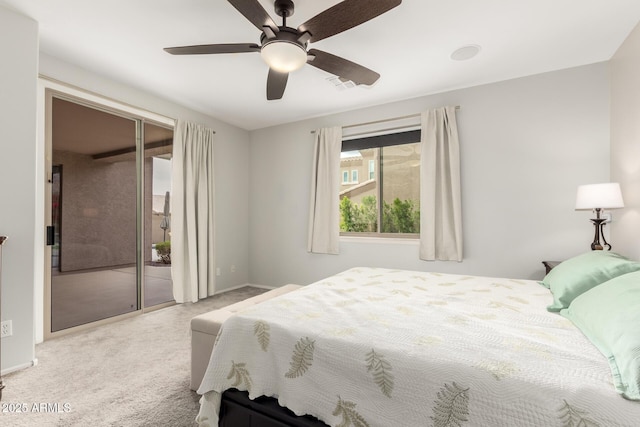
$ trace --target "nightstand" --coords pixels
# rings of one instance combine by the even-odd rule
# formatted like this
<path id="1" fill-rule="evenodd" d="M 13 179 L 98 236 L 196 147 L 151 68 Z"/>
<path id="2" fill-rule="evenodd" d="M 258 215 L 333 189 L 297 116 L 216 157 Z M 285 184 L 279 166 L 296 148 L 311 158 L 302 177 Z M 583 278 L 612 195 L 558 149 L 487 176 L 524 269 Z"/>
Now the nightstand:
<path id="1" fill-rule="evenodd" d="M 543 265 L 545 266 L 546 272 L 545 274 L 549 274 L 550 271 L 562 262 L 560 261 L 542 261 Z"/>

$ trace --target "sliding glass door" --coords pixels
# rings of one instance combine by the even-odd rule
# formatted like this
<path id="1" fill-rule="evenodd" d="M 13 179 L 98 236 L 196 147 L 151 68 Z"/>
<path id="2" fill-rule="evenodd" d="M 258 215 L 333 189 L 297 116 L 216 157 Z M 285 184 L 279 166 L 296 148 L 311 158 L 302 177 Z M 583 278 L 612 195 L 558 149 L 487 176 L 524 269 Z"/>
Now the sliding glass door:
<path id="1" fill-rule="evenodd" d="M 145 261 L 144 276 L 144 306 L 149 307 L 173 301 L 171 274 L 171 211 L 170 207 L 171 193 L 171 161 L 173 130 L 146 123 L 144 127 L 145 155 L 145 234 L 144 257 Z"/>
<path id="2" fill-rule="evenodd" d="M 143 310 L 148 307 L 173 301 L 169 256 L 159 255 L 170 240 L 170 209 L 159 202 L 170 199 L 170 165 L 172 130 L 120 112 L 109 110 L 51 93 L 51 155 L 51 207 L 51 227 L 48 231 L 48 243 L 51 247 L 51 278 L 48 290 L 50 309 L 50 328 L 44 332 L 46 336 L 95 322 Z"/>

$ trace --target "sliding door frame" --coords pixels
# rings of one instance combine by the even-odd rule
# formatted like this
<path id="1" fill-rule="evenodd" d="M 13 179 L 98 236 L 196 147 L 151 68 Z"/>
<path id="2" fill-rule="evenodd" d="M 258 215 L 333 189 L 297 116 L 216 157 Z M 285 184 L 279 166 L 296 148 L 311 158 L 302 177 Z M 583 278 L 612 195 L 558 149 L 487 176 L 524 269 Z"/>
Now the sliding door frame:
<path id="1" fill-rule="evenodd" d="M 175 300 L 149 307 L 144 307 L 145 233 L 145 213 L 144 128 L 146 123 L 175 130 L 175 119 L 137 108 L 40 75 L 40 81 L 44 88 L 44 134 L 45 140 L 44 163 L 45 173 L 44 210 L 45 226 L 51 224 L 51 189 L 53 149 L 52 126 L 53 99 L 56 98 L 136 121 L 136 172 L 137 180 L 136 203 L 136 225 L 138 233 L 136 241 L 136 268 L 137 306 L 135 311 L 52 332 L 51 311 L 52 298 L 51 247 L 45 246 L 44 253 L 43 338 L 46 340 L 132 317 L 174 305 Z"/>

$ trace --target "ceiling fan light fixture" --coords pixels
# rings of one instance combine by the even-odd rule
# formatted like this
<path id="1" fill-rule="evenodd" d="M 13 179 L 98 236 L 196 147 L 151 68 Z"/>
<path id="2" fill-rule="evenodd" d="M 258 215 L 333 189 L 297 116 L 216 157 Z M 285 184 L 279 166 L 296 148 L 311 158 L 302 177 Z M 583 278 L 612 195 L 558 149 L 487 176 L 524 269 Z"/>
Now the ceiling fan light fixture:
<path id="1" fill-rule="evenodd" d="M 261 49 L 261 56 L 270 68 L 278 72 L 287 73 L 294 71 L 302 67 L 307 61 L 307 53 L 301 45 L 296 43 L 284 40 L 274 40 L 263 45 Z"/>

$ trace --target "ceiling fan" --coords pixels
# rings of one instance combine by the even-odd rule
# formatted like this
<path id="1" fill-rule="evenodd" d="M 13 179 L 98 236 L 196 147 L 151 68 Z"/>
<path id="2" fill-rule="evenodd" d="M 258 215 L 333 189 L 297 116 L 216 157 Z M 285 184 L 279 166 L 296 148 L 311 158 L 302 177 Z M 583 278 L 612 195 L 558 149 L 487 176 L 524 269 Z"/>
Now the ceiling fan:
<path id="1" fill-rule="evenodd" d="M 357 85 L 373 85 L 381 75 L 365 67 L 345 59 L 317 49 L 307 49 L 308 43 L 315 42 L 330 37 L 366 22 L 401 4 L 401 0 L 345 0 L 322 12 L 302 24 L 296 29 L 286 26 L 286 19 L 294 13 L 294 5 L 292 0 L 275 0 L 274 8 L 277 15 L 282 17 L 282 26 L 277 26 L 257 0 L 228 0 L 240 13 L 261 31 L 260 45 L 252 43 L 198 45 L 164 48 L 166 52 L 176 55 L 211 54 L 258 52 L 269 66 L 266 91 L 268 100 L 281 99 L 285 90 L 289 73 L 300 68 L 306 63 L 337 76 L 344 81 L 351 81 Z"/>

